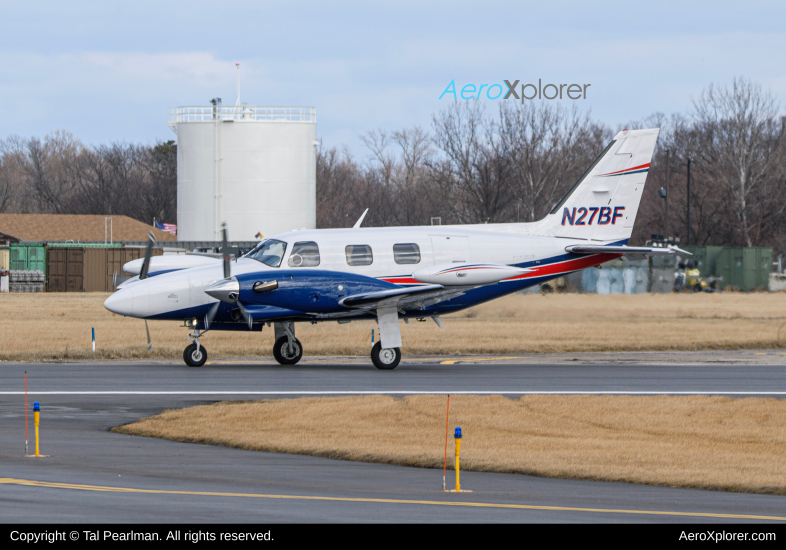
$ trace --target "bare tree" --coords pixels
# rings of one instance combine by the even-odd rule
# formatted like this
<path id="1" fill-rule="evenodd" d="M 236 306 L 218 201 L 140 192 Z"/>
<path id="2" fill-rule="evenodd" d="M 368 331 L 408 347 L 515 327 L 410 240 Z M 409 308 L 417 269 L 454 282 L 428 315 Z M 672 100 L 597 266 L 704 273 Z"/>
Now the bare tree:
<path id="1" fill-rule="evenodd" d="M 514 210 L 515 195 L 510 182 L 512 171 L 510 158 L 503 154 L 492 124 L 487 120 L 481 103 L 473 101 L 464 103 L 454 103 L 444 111 L 433 116 L 434 142 L 444 155 L 444 161 L 430 163 L 432 173 L 452 206 L 455 214 L 461 223 L 480 223 L 506 221 Z"/>
<path id="2" fill-rule="evenodd" d="M 730 87 L 709 86 L 694 103 L 693 116 L 699 131 L 696 156 L 719 189 L 733 203 L 733 216 L 730 220 L 741 242 L 750 248 L 759 240 L 765 216 L 772 220 L 782 217 L 786 204 L 783 191 L 783 135 L 777 118 L 778 106 L 772 93 L 763 90 L 760 86 L 740 78 L 734 80 Z"/>
<path id="3" fill-rule="evenodd" d="M 523 207 L 524 221 L 535 221 L 545 216 L 567 189 L 583 172 L 592 160 L 603 147 L 603 140 L 608 138 L 608 132 L 604 127 L 590 121 L 587 115 L 581 116 L 576 108 L 570 110 L 547 104 L 530 104 L 509 106 L 503 103 L 500 110 L 497 128 L 500 138 L 501 154 L 507 156 L 511 161 L 513 185 L 518 199 Z"/>

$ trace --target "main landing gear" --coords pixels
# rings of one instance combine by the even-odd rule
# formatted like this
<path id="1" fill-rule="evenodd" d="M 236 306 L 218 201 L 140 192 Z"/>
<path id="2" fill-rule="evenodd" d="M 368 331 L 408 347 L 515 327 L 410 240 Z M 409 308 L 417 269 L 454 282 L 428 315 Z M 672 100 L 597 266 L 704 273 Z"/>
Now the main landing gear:
<path id="1" fill-rule="evenodd" d="M 183 357 L 185 362 L 189 367 L 200 367 L 204 365 L 207 359 L 207 353 L 205 348 L 200 345 L 199 340 L 199 336 L 201 335 L 198 330 L 194 329 L 194 332 L 187 338 L 194 341 L 184 349 Z"/>
<path id="2" fill-rule="evenodd" d="M 371 351 L 371 358 L 373 363 L 376 368 L 384 370 L 391 370 L 397 367 L 401 359 L 401 339 L 397 308 L 381 308 L 377 309 L 377 319 L 380 332 L 380 341 L 375 344 Z"/>
<path id="3" fill-rule="evenodd" d="M 373 347 L 371 353 L 371 359 L 375 367 L 382 370 L 391 370 L 396 368 L 401 360 L 401 352 L 399 347 L 383 349 L 381 342 L 377 342 Z"/>

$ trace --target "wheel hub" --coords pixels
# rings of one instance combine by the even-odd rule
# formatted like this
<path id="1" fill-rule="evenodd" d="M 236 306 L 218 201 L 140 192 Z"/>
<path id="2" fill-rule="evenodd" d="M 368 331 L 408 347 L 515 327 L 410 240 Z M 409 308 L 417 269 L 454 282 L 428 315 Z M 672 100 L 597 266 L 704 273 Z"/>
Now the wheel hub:
<path id="1" fill-rule="evenodd" d="M 396 356 L 395 350 L 391 349 L 382 349 L 379 355 L 381 361 L 386 364 L 391 364 L 395 360 Z"/>

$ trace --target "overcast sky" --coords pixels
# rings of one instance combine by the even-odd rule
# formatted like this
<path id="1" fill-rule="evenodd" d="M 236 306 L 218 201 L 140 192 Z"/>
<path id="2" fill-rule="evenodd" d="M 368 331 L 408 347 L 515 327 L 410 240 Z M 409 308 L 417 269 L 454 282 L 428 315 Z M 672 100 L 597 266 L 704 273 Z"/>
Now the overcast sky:
<path id="1" fill-rule="evenodd" d="M 327 146 L 348 145 L 359 157 L 365 154 L 357 136 L 373 128 L 395 129 L 416 125 L 430 127 L 431 114 L 445 107 L 453 96 L 438 97 L 453 79 L 459 91 L 464 84 L 490 84 L 511 81 L 591 84 L 585 101 L 561 100 L 565 105 L 576 104 L 612 127 L 657 112 L 684 112 L 709 82 L 728 84 L 736 76 L 745 76 L 774 92 L 783 107 L 786 96 L 786 2 L 538 2 L 528 7 L 525 2 L 319 2 L 175 2 L 157 1 L 0 2 L 0 100 L 4 108 L 0 135 L 40 136 L 64 128 L 88 144 L 117 141 L 150 143 L 175 137 L 166 124 L 168 106 L 206 105 L 212 97 L 222 97 L 226 105 L 235 103 L 235 62 L 241 62 L 241 101 L 256 105 L 317 107 L 317 133 Z M 495 110 L 500 101 L 482 100 Z"/>

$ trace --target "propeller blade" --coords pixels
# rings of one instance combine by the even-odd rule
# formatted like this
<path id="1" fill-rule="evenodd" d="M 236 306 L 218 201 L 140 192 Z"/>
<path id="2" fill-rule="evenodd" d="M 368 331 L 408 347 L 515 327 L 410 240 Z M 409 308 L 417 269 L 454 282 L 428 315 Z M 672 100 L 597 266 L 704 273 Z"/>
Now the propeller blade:
<path id="1" fill-rule="evenodd" d="M 206 331 L 209 330 L 210 325 L 214 319 L 216 315 L 219 308 L 221 302 L 216 302 L 211 308 L 206 315 L 204 322 Z"/>
<path id="2" fill-rule="evenodd" d="M 228 278 L 231 276 L 229 250 L 228 243 L 227 228 L 226 223 L 222 223 L 222 246 L 223 266 L 223 270 L 224 278 Z"/>
<path id="3" fill-rule="evenodd" d="M 245 309 L 241 302 L 238 301 L 236 302 L 241 312 L 241 313 L 246 320 L 249 328 L 251 331 L 253 323 L 253 318 L 249 312 Z"/>
<path id="4" fill-rule="evenodd" d="M 152 253 L 153 247 L 155 243 L 155 239 L 154 234 L 150 231 L 148 244 L 146 249 L 143 264 L 140 272 L 139 279 L 142 280 L 148 278 L 148 274 Z"/>
<path id="5" fill-rule="evenodd" d="M 152 345 L 147 320 L 145 319 L 146 332 L 147 336 L 147 345 L 148 353 L 152 352 Z"/>

